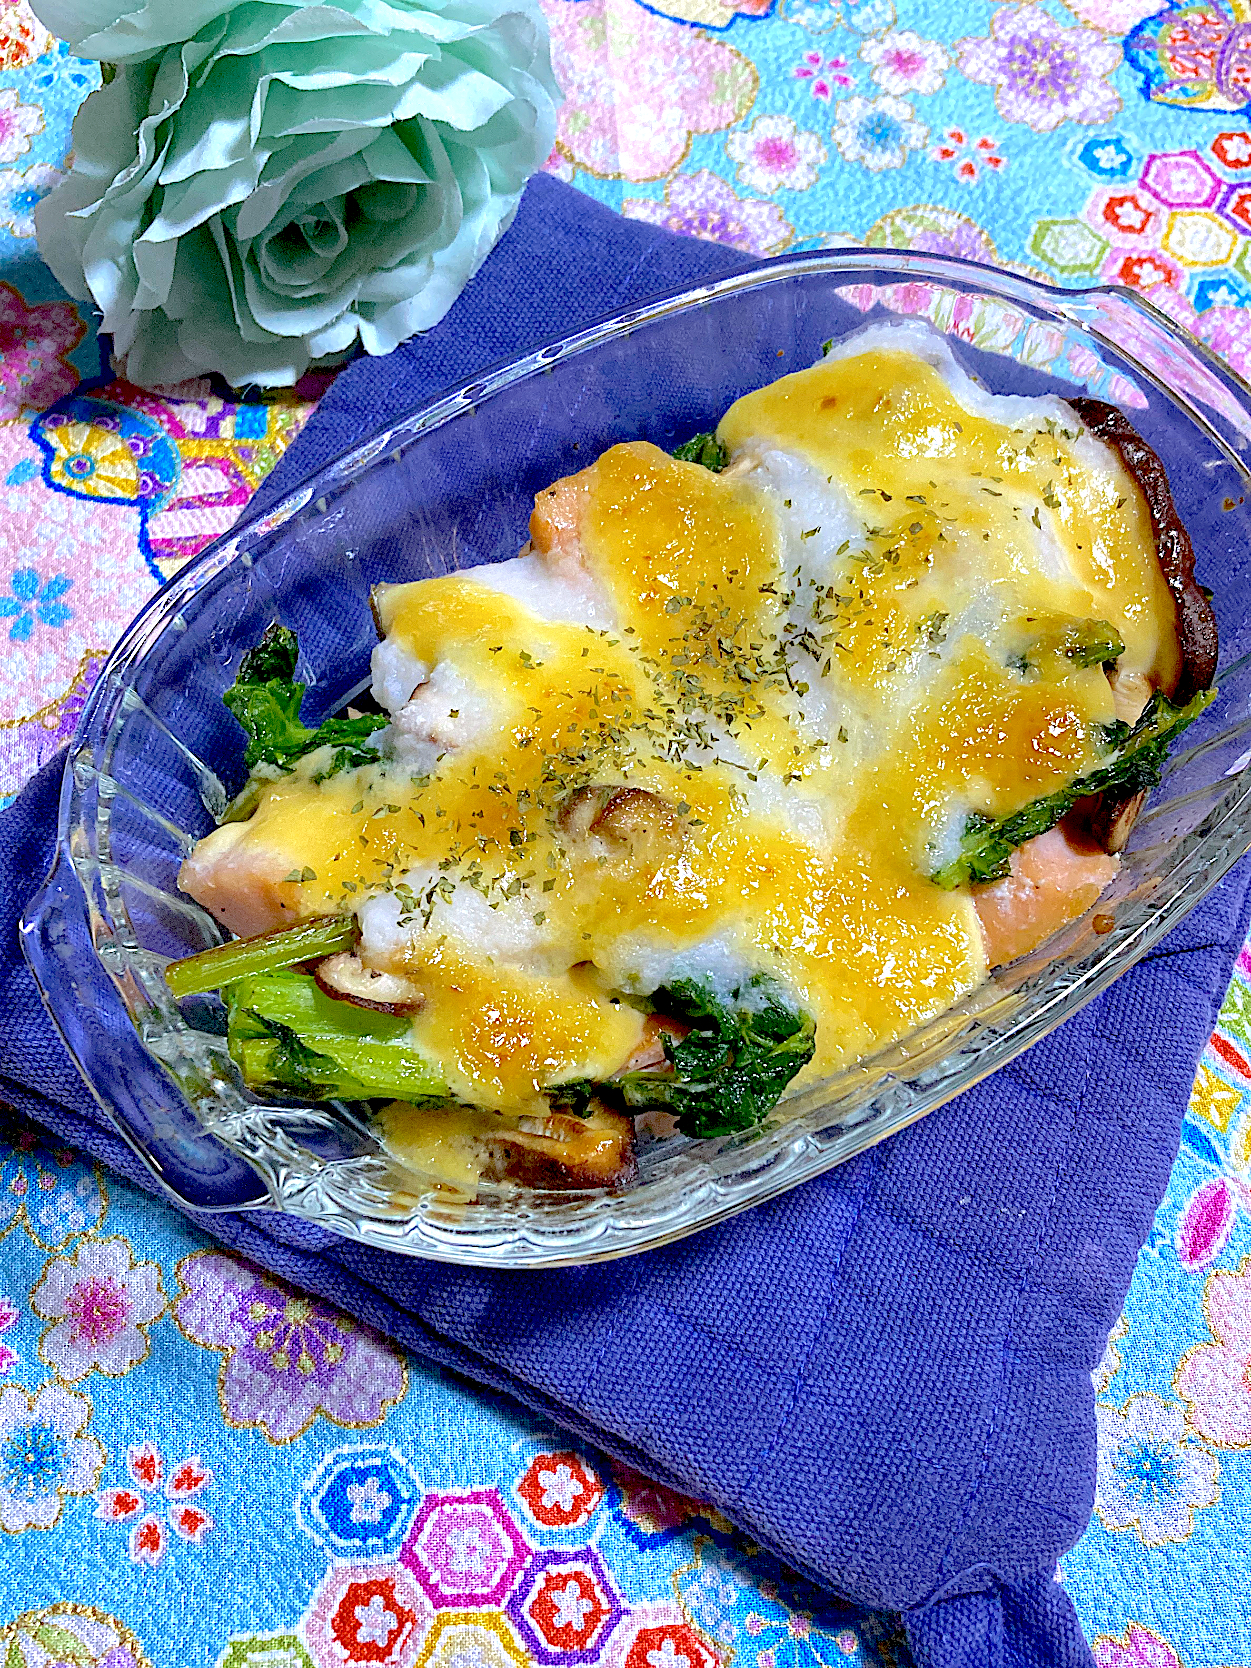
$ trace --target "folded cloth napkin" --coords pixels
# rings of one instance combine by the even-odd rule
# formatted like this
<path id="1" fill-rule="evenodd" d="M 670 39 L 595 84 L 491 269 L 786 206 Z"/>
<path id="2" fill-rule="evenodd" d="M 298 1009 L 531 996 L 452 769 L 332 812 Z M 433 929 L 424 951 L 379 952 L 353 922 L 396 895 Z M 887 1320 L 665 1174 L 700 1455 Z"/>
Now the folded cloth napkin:
<path id="1" fill-rule="evenodd" d="M 1197 1058 L 1247 929 L 1249 870 L 1233 873 L 1154 953 L 1052 1036 L 961 1099 L 831 1174 L 679 1244 L 620 1263 L 542 1273 L 474 1273 L 367 1250 L 269 1212 L 203 1217 L 204 1229 L 275 1272 L 324 1296 L 423 1354 L 517 1398 L 611 1454 L 717 1506 L 791 1565 L 864 1607 L 902 1611 L 920 1668 L 1064 1668 L 1093 1661 L 1054 1567 L 1089 1519 L 1095 1468 L 1092 1379 L 1170 1170 Z M 515 224 L 442 326 L 382 360 L 360 361 L 340 376 L 267 488 L 270 498 L 407 407 L 495 361 L 646 296 L 738 269 L 738 255 L 625 221 L 543 177 L 532 182 Z M 18 952 L 15 919 L 51 860 L 60 761 L 52 761 L 0 819 L 0 1095 L 144 1186 L 151 1178 L 100 1115 L 53 1034 Z"/>

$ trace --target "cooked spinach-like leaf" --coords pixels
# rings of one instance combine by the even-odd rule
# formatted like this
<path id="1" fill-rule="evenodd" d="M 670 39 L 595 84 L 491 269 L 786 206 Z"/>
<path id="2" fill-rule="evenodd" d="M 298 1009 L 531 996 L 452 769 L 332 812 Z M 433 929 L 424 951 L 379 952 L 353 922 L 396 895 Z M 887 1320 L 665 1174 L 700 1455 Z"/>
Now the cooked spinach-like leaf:
<path id="1" fill-rule="evenodd" d="M 236 939 L 166 965 L 165 979 L 176 999 L 224 987 L 246 976 L 275 971 L 351 949 L 356 937 L 356 924 L 352 916 L 336 915 L 307 918 L 289 927 L 246 939 Z"/>
<path id="2" fill-rule="evenodd" d="M 1215 699 L 1216 688 L 1201 691 L 1179 708 L 1157 691 L 1133 726 L 1120 722 L 1104 726 L 1104 742 L 1113 756 L 1108 763 L 1080 777 L 1055 794 L 1035 800 L 1021 810 L 999 819 L 978 812 L 966 819 L 958 856 L 931 874 L 933 881 L 947 891 L 965 883 L 986 883 L 1009 874 L 1011 853 L 1025 842 L 1053 828 L 1078 800 L 1113 789 L 1128 797 L 1157 785 L 1172 740 Z"/>
<path id="3" fill-rule="evenodd" d="M 593 1094 L 636 1111 L 659 1107 L 675 1114 L 681 1132 L 695 1138 L 724 1135 L 754 1127 L 768 1115 L 795 1074 L 811 1059 L 816 1041 L 813 1018 L 795 1007 L 777 982 L 759 974 L 723 997 L 705 980 L 681 979 L 657 991 L 652 1000 L 657 1011 L 683 1020 L 691 1028 L 680 1039 L 664 1038 L 667 1065 L 663 1070 L 622 1073 L 607 1083 L 595 1084 L 582 1080 L 557 1086 L 548 1092 L 562 1110 L 584 1113 Z"/>
<path id="4" fill-rule="evenodd" d="M 1057 619 L 1049 622 L 1009 658 L 1008 665 L 1024 673 L 1036 669 L 1049 657 L 1062 657 L 1079 669 L 1113 665 L 1125 651 L 1125 644 L 1118 631 L 1109 621 L 1094 619 Z"/>
<path id="5" fill-rule="evenodd" d="M 248 735 L 244 761 L 250 771 L 264 763 L 289 772 L 299 758 L 328 745 L 334 749 L 330 764 L 316 779 L 321 780 L 344 769 L 375 762 L 380 756 L 376 748 L 366 743 L 366 738 L 389 721 L 384 714 L 366 714 L 353 719 L 328 718 L 314 731 L 304 726 L 299 715 L 306 686 L 294 678 L 299 642 L 291 630 L 273 621 L 261 641 L 245 655 L 233 686 L 223 694 L 223 701 Z"/>
<path id="6" fill-rule="evenodd" d="M 1111 665 L 1125 652 L 1125 644 L 1115 627 L 1103 620 L 1077 621 L 1067 630 L 1061 644 L 1061 653 L 1078 668 L 1085 669 L 1100 665 Z"/>
<path id="7" fill-rule="evenodd" d="M 677 460 L 697 463 L 715 473 L 723 472 L 730 460 L 729 450 L 710 431 L 696 435 L 673 451 L 672 456 Z"/>

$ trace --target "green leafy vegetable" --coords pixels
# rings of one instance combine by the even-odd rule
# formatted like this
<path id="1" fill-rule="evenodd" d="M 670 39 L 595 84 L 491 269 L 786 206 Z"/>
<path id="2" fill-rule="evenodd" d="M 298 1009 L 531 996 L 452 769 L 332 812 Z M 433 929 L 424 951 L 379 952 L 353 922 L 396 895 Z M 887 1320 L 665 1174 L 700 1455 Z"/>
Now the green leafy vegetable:
<path id="1" fill-rule="evenodd" d="M 1200 692 L 1179 708 L 1158 691 L 1133 727 L 1120 722 L 1104 727 L 1105 742 L 1113 756 L 1107 764 L 1080 777 L 1055 794 L 1037 800 L 1009 816 L 998 820 L 977 812 L 966 820 L 957 857 L 931 874 L 935 883 L 948 891 L 964 883 L 983 883 L 1000 879 L 1009 872 L 1012 851 L 1055 826 L 1079 799 L 1112 789 L 1129 796 L 1156 786 L 1173 739 L 1209 705 L 1218 691 L 1211 689 Z"/>
<path id="2" fill-rule="evenodd" d="M 764 1120 L 796 1073 L 811 1059 L 816 1042 L 813 1018 L 795 1008 L 777 983 L 760 974 L 723 998 L 705 980 L 681 979 L 658 991 L 653 999 L 656 1010 L 684 1021 L 692 1028 L 679 1039 L 664 1038 L 667 1070 L 624 1073 L 603 1085 L 582 1081 L 560 1085 L 551 1091 L 553 1102 L 565 1109 L 584 1113 L 592 1093 L 623 1102 L 631 1110 L 662 1108 L 675 1113 L 680 1131 L 692 1137 L 718 1136 L 748 1129 Z"/>
<path id="3" fill-rule="evenodd" d="M 366 744 L 366 737 L 389 722 L 384 714 L 367 714 L 353 719 L 329 718 L 313 731 L 301 723 L 300 710 L 306 686 L 294 678 L 299 643 L 294 632 L 274 621 L 260 642 L 245 655 L 233 686 L 222 699 L 249 737 L 244 759 L 249 771 L 264 763 L 289 771 L 302 756 L 329 745 L 334 751 L 329 768 L 319 774 L 318 781 L 343 770 L 374 762 L 380 757 L 377 749 Z"/>
<path id="4" fill-rule="evenodd" d="M 335 915 L 309 918 L 290 927 L 248 939 L 234 940 L 166 965 L 165 979 L 176 999 L 216 989 L 245 976 L 275 971 L 352 948 L 357 933 L 352 917 Z"/>
<path id="5" fill-rule="evenodd" d="M 401 1099 L 409 1101 L 447 1100 L 449 1091 L 438 1069 L 413 1044 L 409 1020 L 328 997 L 309 975 L 286 971 L 240 978 L 223 992 L 228 1004 L 228 1047 L 247 1084 L 255 1088 L 277 1087 L 313 1099 Z"/>
<path id="6" fill-rule="evenodd" d="M 1061 618 L 1052 619 L 1034 632 L 1007 664 L 1022 672 L 1028 672 L 1049 657 L 1062 657 L 1081 670 L 1114 664 L 1125 651 L 1124 642 L 1116 628 L 1105 620 Z"/>
<path id="7" fill-rule="evenodd" d="M 1125 651 L 1125 644 L 1119 633 L 1109 622 L 1101 620 L 1076 621 L 1066 632 L 1060 645 L 1063 655 L 1081 669 L 1114 663 Z"/>
<path id="8" fill-rule="evenodd" d="M 696 435 L 673 451 L 673 457 L 678 460 L 697 463 L 715 473 L 723 472 L 730 460 L 729 450 L 710 431 Z"/>

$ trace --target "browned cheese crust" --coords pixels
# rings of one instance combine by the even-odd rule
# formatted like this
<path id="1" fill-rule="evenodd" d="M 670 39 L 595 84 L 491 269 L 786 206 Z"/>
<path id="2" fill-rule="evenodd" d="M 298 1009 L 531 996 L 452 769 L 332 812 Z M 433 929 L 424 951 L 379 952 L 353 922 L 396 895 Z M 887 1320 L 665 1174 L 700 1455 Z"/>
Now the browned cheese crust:
<path id="1" fill-rule="evenodd" d="M 1142 492 L 1149 511 L 1159 565 L 1175 603 L 1181 671 L 1175 688 L 1163 691 L 1179 706 L 1212 683 L 1216 669 L 1218 649 L 1217 622 L 1210 603 L 1194 577 L 1195 556 L 1191 540 L 1176 510 L 1164 464 L 1118 408 L 1096 399 L 1078 398 L 1068 402 L 1091 433 L 1114 448 Z"/>

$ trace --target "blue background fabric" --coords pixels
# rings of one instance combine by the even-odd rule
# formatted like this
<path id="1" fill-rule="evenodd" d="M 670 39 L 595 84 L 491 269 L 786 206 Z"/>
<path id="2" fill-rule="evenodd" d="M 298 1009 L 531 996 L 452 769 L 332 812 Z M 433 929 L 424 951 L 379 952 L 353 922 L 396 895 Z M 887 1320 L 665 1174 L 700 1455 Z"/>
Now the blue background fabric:
<path id="1" fill-rule="evenodd" d="M 681 1244 L 621 1263 L 541 1274 L 480 1274 L 391 1257 L 312 1234 L 269 1214 L 216 1216 L 201 1225 L 245 1256 L 342 1306 L 420 1353 L 512 1396 L 612 1455 L 713 1504 L 793 1567 L 859 1605 L 902 1612 L 920 1668 L 1089 1664 L 1092 1659 L 1054 1565 L 1085 1528 L 1095 1489 L 1095 1430 L 1091 1382 L 1170 1171 L 1199 1052 L 1208 1037 L 1250 914 L 1246 867 L 1231 875 L 1153 954 L 1050 1038 L 960 1100 L 831 1174 Z M 515 225 L 443 325 L 422 340 L 342 374 L 263 491 L 269 501 L 399 411 L 503 358 L 651 295 L 738 269 L 739 255 L 621 220 L 552 180 L 533 181 Z M 7 1018 L 0 1050 L 0 1096 L 141 1184 L 146 1174 L 102 1119 L 53 1035 L 17 949 L 16 917 L 51 860 L 58 770 L 54 760 L 0 818 L 0 998 Z"/>

